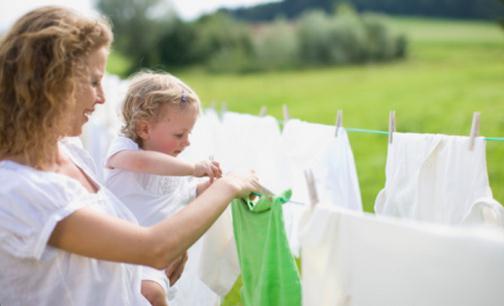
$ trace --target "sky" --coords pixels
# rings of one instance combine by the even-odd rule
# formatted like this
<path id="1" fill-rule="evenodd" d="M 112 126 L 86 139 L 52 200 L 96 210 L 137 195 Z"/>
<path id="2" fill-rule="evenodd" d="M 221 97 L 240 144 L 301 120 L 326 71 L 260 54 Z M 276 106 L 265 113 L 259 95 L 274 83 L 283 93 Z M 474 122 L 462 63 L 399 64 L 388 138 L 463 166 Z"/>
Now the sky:
<path id="1" fill-rule="evenodd" d="M 30 10 L 43 5 L 57 5 L 71 7 L 83 12 L 92 14 L 94 11 L 94 4 L 96 0 L 0 0 L 0 32 L 3 32 L 13 24 L 15 20 Z M 271 2 L 279 0 L 171 0 L 171 2 L 177 11 L 179 16 L 186 20 L 190 20 L 195 18 L 204 13 L 208 13 L 222 7 L 234 8 L 233 7 L 249 6 L 261 3 Z M 161 0 L 164 1 L 170 1 L 168 0 Z"/>

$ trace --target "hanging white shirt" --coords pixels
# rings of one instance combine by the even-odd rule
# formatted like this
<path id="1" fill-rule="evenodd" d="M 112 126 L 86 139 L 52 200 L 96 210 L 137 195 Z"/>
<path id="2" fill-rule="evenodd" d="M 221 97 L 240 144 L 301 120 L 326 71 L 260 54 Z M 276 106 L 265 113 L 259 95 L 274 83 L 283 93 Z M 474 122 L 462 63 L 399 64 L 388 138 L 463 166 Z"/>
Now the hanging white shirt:
<path id="1" fill-rule="evenodd" d="M 470 306 L 478 305 L 495 306 L 504 305 L 504 297 L 501 286 L 504 281 L 504 231 L 499 228 L 474 228 L 423 223 L 350 211 L 327 206 L 317 205 L 311 212 L 307 211 L 301 226 L 303 306 L 333 305 L 340 306 Z"/>
<path id="2" fill-rule="evenodd" d="M 97 181 L 94 172 L 94 164 L 86 152 L 74 145 L 62 141 L 61 148 L 72 160 L 99 188 L 98 193 L 90 193 L 77 181 L 64 175 L 42 171 L 7 160 L 0 161 L 0 305 L 23 306 L 111 305 L 128 305 L 137 306 L 150 304 L 140 293 L 140 274 L 142 267 L 138 266 L 95 259 L 74 254 L 49 246 L 47 242 L 57 223 L 79 209 L 86 206 L 100 213 L 120 218 L 135 223 L 135 218 L 119 200 Z"/>
<path id="3" fill-rule="evenodd" d="M 402 133 L 394 133 L 393 143 L 389 144 L 387 158 L 385 188 L 379 193 L 375 202 L 375 212 L 378 214 L 446 224 L 459 224 L 468 213 L 475 201 L 479 198 L 492 198 L 492 193 L 489 185 L 485 153 L 485 142 L 482 137 L 476 138 L 473 150 L 469 149 L 469 137 L 426 134 Z"/>

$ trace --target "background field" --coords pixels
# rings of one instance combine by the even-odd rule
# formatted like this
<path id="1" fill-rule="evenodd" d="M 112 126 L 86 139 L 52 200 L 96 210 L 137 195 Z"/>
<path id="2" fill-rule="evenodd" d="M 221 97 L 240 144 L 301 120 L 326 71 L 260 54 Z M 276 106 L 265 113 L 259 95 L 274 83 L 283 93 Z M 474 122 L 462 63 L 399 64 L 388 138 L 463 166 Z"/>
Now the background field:
<path id="1" fill-rule="evenodd" d="M 389 110 L 396 110 L 397 131 L 468 135 L 473 111 L 481 111 L 481 134 L 485 136 L 504 137 L 504 31 L 495 24 L 484 22 L 394 18 L 392 22 L 396 30 L 405 32 L 410 40 L 408 60 L 390 64 L 361 66 L 331 67 L 324 69 L 245 75 L 209 75 L 195 70 L 176 72 L 197 91 L 205 104 L 225 101 L 229 110 L 257 114 L 261 106 L 268 106 L 269 113 L 281 119 L 281 105 L 287 104 L 292 117 L 319 123 L 334 124 L 337 109 L 344 110 L 344 127 L 387 130 Z M 351 133 L 350 138 L 356 161 L 365 211 L 372 211 L 375 196 L 384 185 L 387 136 Z M 488 171 L 495 198 L 504 204 L 504 142 L 487 142 Z M 240 305 L 237 285 L 222 305 Z"/>

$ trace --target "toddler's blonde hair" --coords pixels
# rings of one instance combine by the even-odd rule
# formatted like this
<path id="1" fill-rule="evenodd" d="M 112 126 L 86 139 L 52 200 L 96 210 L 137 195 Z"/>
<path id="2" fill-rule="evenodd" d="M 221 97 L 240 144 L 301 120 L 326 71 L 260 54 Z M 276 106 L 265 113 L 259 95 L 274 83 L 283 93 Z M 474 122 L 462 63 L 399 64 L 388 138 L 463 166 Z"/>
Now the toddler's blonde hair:
<path id="1" fill-rule="evenodd" d="M 141 146 L 142 141 L 137 132 L 137 125 L 140 120 L 145 120 L 151 122 L 157 122 L 163 116 L 161 109 L 163 105 L 173 105 L 183 109 L 195 105 L 199 110 L 200 101 L 196 93 L 186 84 L 176 77 L 168 73 L 147 71 L 143 71 L 136 74 L 131 78 L 128 90 L 123 105 L 122 112 L 124 123 L 121 131 L 127 137 L 133 140 Z"/>

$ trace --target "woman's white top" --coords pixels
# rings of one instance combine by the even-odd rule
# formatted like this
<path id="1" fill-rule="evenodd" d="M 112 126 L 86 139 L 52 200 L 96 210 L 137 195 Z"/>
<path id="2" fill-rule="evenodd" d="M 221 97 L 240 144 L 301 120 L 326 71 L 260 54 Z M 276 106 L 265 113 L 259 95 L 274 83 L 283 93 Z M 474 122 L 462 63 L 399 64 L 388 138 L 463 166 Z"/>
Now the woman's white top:
<path id="1" fill-rule="evenodd" d="M 87 153 L 75 145 L 63 141 L 59 144 L 66 154 L 99 188 L 98 193 L 90 193 L 76 180 L 64 175 L 39 170 L 7 160 L 0 161 L 0 305 L 10 306 L 23 305 L 49 306 L 92 305 L 149 305 L 148 301 L 140 294 L 141 266 L 99 260 L 70 253 L 48 245 L 48 240 L 58 222 L 82 207 L 88 207 L 102 214 L 116 217 L 136 223 L 135 218 L 117 198 L 96 180 L 94 163 Z"/>
<path id="2" fill-rule="evenodd" d="M 196 182 L 189 177 L 181 176 L 163 176 L 137 172 L 128 171 L 114 168 L 115 169 L 106 169 L 105 175 L 107 188 L 115 194 L 133 213 L 140 224 L 144 226 L 151 226 L 158 223 L 162 220 L 178 211 L 196 197 Z M 137 151 L 142 150 L 134 141 L 126 137 L 118 136 L 113 140 L 108 152 L 106 160 L 121 151 Z"/>

